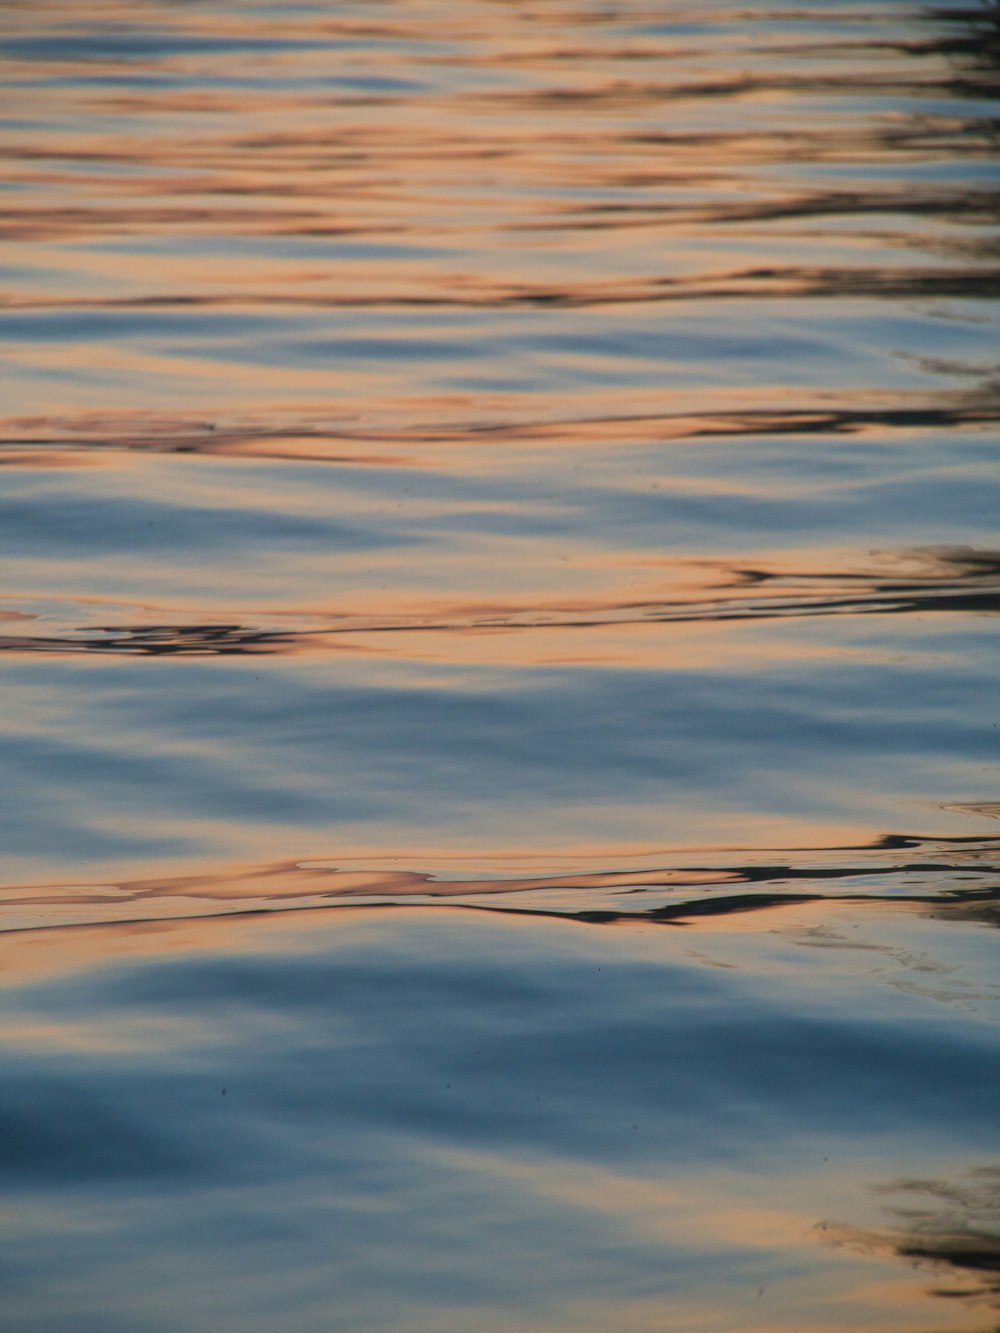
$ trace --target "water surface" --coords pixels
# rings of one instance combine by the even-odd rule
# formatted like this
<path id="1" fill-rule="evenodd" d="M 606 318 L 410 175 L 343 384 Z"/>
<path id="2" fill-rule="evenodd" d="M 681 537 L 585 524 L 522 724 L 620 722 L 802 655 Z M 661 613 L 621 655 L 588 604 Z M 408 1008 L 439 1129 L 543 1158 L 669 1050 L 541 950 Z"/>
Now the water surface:
<path id="1" fill-rule="evenodd" d="M 0 231 L 0 641 L 4 1171 L 9 1187 L 0 1326 L 14 1330 L 829 1330 L 984 1333 L 1000 1319 L 997 1107 L 998 670 L 998 12 L 995 4 L 669 2 L 118 3 L 100 8 L 11 2 L 0 17 L 4 176 Z"/>

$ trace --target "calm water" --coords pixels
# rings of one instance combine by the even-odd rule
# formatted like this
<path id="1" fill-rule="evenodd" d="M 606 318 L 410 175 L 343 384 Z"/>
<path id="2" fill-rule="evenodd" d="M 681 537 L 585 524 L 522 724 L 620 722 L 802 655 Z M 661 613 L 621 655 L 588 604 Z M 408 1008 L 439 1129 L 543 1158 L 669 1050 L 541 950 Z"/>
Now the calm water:
<path id="1" fill-rule="evenodd" d="M 11 1333 L 982 1333 L 1000 1327 L 1000 696 L 996 631 L 999 594 L 1000 10 L 995 3 L 923 7 L 908 1 L 371 0 L 366 3 L 7 0 L 0 17 L 2 104 L 0 459 L 2 782 L 0 1328 Z"/>

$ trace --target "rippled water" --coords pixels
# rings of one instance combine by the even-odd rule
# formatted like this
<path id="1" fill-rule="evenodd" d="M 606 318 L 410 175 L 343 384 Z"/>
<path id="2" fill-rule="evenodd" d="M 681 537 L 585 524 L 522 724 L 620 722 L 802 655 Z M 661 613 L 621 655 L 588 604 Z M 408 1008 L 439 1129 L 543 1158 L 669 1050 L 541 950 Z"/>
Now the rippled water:
<path id="1" fill-rule="evenodd" d="M 0 1328 L 26 1333 L 244 1330 L 556 1333 L 595 1330 L 982 1333 L 1000 1321 L 1000 1011 L 995 928 L 1000 923 L 998 342 L 1000 11 L 995 3 L 926 7 L 902 0 L 655 4 L 640 0 L 379 0 L 350 4 L 143 0 L 99 6 L 9 0 L 0 16 L 3 115 L 0 669 L 3 675 L 2 1160 L 7 1182 Z"/>

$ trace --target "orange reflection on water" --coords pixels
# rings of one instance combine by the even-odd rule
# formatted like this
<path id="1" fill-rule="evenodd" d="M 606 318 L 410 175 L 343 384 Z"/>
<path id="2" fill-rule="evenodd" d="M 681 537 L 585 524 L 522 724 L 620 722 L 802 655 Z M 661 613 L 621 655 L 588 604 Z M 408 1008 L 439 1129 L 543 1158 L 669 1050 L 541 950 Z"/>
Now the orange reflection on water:
<path id="1" fill-rule="evenodd" d="M 463 852 L 456 847 L 364 850 L 343 845 L 337 855 L 223 868 L 164 864 L 155 877 L 7 885 L 0 889 L 6 933 L 74 926 L 123 925 L 224 913 L 268 913 L 350 906 L 358 900 L 387 904 L 465 903 L 502 910 L 609 925 L 693 924 L 722 930 L 765 929 L 783 911 L 802 932 L 830 913 L 829 901 L 907 903 L 958 918 L 992 920 L 998 844 L 996 837 L 887 837 L 870 843 L 858 829 L 854 841 L 844 840 L 845 829 L 812 824 L 813 846 L 766 844 L 766 833 L 788 833 L 788 821 L 758 819 L 756 847 L 655 848 L 621 845 Z"/>
<path id="2" fill-rule="evenodd" d="M 295 656 L 345 652 L 404 660 L 504 667 L 599 665 L 678 671 L 712 669 L 724 654 L 757 672 L 771 662 L 806 663 L 830 657 L 827 641 L 802 633 L 810 619 L 840 618 L 838 658 L 872 662 L 896 661 L 893 620 L 910 615 L 994 614 L 1000 605 L 997 552 L 963 547 L 872 553 L 863 561 L 851 552 L 809 547 L 794 554 L 760 551 L 731 566 L 720 560 L 669 557 L 641 549 L 604 552 L 537 537 L 527 540 L 479 535 L 475 552 L 458 562 L 451 551 L 424 550 L 419 567 L 408 569 L 403 583 L 397 552 L 342 551 L 326 558 L 270 558 L 266 577 L 248 586 L 241 570 L 211 572 L 216 604 L 160 604 L 113 597 L 10 596 L 0 615 L 13 630 L 0 639 L 0 652 L 172 656 L 216 655 Z M 343 494 L 341 517 L 367 521 L 382 503 L 359 492 Z M 164 473 L 159 496 L 178 503 L 196 500 L 184 477 Z M 252 508 L 260 499 L 255 488 L 228 485 L 223 493 L 227 511 Z M 862 628 L 846 635 L 842 618 L 876 616 L 885 623 L 876 646 Z M 304 491 L 275 496 L 272 513 L 301 514 Z M 482 511 L 500 524 L 515 506 L 494 505 Z M 69 467 L 79 455 L 53 450 L 51 464 Z M 434 511 L 414 505 L 411 521 L 424 522 Z M 326 587 L 339 583 L 336 603 L 326 602 Z M 268 603 L 281 592 L 296 600 L 282 606 Z M 25 456 L 11 453 L 14 466 Z"/>

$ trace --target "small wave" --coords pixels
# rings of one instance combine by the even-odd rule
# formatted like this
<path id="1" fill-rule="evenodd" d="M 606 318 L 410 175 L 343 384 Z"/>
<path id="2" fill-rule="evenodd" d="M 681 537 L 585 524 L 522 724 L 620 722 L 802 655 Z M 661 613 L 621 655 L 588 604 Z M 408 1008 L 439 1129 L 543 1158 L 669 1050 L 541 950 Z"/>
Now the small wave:
<path id="1" fill-rule="evenodd" d="M 436 866 L 419 868 L 421 857 L 392 856 L 390 866 L 376 858 L 315 858 L 221 871 L 115 882 L 12 885 L 0 889 L 4 923 L 0 933 L 30 929 L 298 910 L 365 904 L 455 906 L 569 920 L 591 925 L 694 924 L 699 920 L 827 900 L 915 905 L 936 913 L 958 913 L 991 924 L 1000 924 L 1000 836 L 943 837 L 888 834 L 862 845 L 771 851 L 740 849 L 701 854 L 678 851 L 623 859 L 624 865 L 594 864 L 594 858 L 525 853 L 503 857 L 440 857 Z"/>
<path id="2" fill-rule="evenodd" d="M 498 631 L 527 633 L 533 630 L 590 629 L 628 625 L 660 625 L 807 618 L 852 615 L 898 615 L 910 613 L 991 614 L 1000 612 L 1000 551 L 965 548 L 938 548 L 883 555 L 884 568 L 866 571 L 829 569 L 810 572 L 704 562 L 704 599 L 690 586 L 685 599 L 526 607 L 496 605 L 471 615 L 461 608 L 442 608 L 391 615 L 336 613 L 295 616 L 276 611 L 273 618 L 286 624 L 265 626 L 229 621 L 168 622 L 161 607 L 153 623 L 93 624 L 103 607 L 98 602 L 76 608 L 90 618 L 91 625 L 68 625 L 59 633 L 8 632 L 0 635 L 0 653 L 78 653 L 140 657 L 253 655 L 326 651 L 349 638 L 431 632 L 448 635 Z M 30 629 L 53 618 L 42 601 L 0 610 L 0 620 Z"/>
<path id="3" fill-rule="evenodd" d="M 647 413 L 415 423 L 381 428 L 354 421 L 326 424 L 287 421 L 280 426 L 172 417 L 154 414 L 59 417 L 15 417 L 0 421 L 0 467 L 6 460 L 24 466 L 45 466 L 49 454 L 64 462 L 66 454 L 143 451 L 389 466 L 421 466 L 420 450 L 432 446 L 472 446 L 504 439 L 523 444 L 612 444 L 630 435 L 662 442 L 718 437 L 789 435 L 853 435 L 875 430 L 958 430 L 1000 422 L 1000 404 L 993 381 L 943 400 L 833 406 L 743 407 Z"/>

